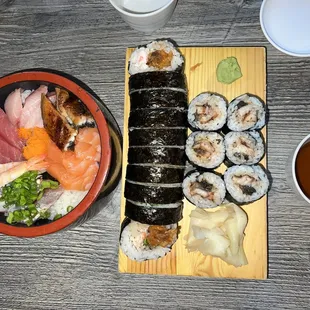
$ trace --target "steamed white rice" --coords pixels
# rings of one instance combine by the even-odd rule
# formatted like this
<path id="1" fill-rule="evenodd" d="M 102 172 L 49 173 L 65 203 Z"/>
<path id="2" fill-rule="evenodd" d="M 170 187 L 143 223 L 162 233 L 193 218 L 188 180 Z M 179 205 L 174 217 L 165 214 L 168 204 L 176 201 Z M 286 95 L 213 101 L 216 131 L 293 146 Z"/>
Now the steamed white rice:
<path id="1" fill-rule="evenodd" d="M 87 195 L 88 191 L 83 191 L 65 190 L 63 193 L 55 203 L 49 208 L 50 215 L 49 220 L 53 220 L 56 215 L 60 214 L 63 216 L 67 214 L 68 212 L 67 208 L 70 206 L 74 208 L 83 200 L 86 195 Z"/>

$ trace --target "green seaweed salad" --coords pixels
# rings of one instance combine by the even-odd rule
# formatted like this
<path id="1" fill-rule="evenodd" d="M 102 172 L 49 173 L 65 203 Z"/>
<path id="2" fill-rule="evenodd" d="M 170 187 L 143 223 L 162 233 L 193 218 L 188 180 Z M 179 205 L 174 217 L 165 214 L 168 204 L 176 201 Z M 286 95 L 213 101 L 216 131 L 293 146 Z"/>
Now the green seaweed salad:
<path id="1" fill-rule="evenodd" d="M 56 189 L 60 186 L 58 182 L 51 180 L 44 180 L 38 171 L 28 171 L 10 183 L 4 186 L 1 193 L 0 201 L 4 203 L 4 208 L 7 209 L 8 213 L 6 220 L 9 224 L 24 223 L 28 226 L 31 226 L 37 219 L 49 219 L 50 213 L 46 210 L 40 210 L 39 206 L 39 202 L 43 195 L 46 189 Z"/>

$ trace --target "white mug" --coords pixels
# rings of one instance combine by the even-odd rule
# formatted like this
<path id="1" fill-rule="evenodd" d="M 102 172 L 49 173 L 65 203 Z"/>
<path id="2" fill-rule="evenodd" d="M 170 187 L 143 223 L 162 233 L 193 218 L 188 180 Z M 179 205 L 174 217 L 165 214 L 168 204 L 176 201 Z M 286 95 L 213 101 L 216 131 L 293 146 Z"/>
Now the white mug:
<path id="1" fill-rule="evenodd" d="M 310 204 L 310 200 L 303 192 L 300 186 L 299 185 L 296 174 L 296 161 L 300 150 L 305 144 L 310 143 L 310 134 L 309 134 L 300 142 L 296 148 L 291 154 L 289 157 L 289 162 L 287 166 L 286 176 L 287 178 L 288 183 L 290 186 L 298 196 L 302 198 L 307 202 Z"/>
<path id="2" fill-rule="evenodd" d="M 121 0 L 109 0 L 116 10 L 120 12 L 121 16 L 126 23 L 131 27 L 136 30 L 144 33 L 149 34 L 163 27 L 170 19 L 175 9 L 178 0 L 170 0 L 167 4 L 160 8 L 156 10 L 150 12 L 144 13 L 137 13 L 130 11 L 125 10 L 123 6 L 122 7 L 123 1 Z"/>

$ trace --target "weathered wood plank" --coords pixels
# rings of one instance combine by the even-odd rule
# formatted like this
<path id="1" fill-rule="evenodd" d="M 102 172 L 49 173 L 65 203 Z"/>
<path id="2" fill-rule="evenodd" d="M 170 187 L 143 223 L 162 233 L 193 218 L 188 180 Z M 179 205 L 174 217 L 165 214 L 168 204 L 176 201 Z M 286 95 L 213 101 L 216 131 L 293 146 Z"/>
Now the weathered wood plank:
<path id="1" fill-rule="evenodd" d="M 67 72 L 84 81 L 104 100 L 115 116 L 119 124 L 123 124 L 124 76 L 125 52 L 127 47 L 144 43 L 158 37 L 171 37 L 183 46 L 202 46 L 267 45 L 267 94 L 270 117 L 268 128 L 268 166 L 274 178 L 273 187 L 268 197 L 269 241 L 269 280 L 261 282 L 230 280 L 212 280 L 196 278 L 120 275 L 117 270 L 118 237 L 120 196 L 118 190 L 112 202 L 93 220 L 74 230 L 32 240 L 16 239 L 0 235 L 0 280 L 1 288 L 0 309 L 169 309 L 308 309 L 310 284 L 310 208 L 305 202 L 298 201 L 286 182 L 285 171 L 287 157 L 296 144 L 310 131 L 310 98 L 310 60 L 305 58 L 295 58 L 282 54 L 273 48 L 265 39 L 259 25 L 259 9 L 262 1 L 252 0 L 180 0 L 172 18 L 165 28 L 149 36 L 137 32 L 127 27 L 107 0 L 0 0 L 0 75 L 31 67 L 48 67 Z"/>

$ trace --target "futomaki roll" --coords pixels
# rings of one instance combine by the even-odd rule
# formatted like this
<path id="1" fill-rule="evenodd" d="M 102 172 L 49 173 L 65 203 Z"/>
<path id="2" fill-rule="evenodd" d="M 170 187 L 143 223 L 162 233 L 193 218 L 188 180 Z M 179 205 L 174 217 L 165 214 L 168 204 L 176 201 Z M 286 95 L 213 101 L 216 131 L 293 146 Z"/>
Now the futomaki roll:
<path id="1" fill-rule="evenodd" d="M 160 71 L 179 71 L 183 69 L 184 59 L 180 52 L 179 52 L 177 48 L 171 41 L 165 40 L 156 40 L 144 46 L 137 47 L 131 55 L 129 62 L 129 73 L 131 75 L 143 72 Z"/>
<path id="2" fill-rule="evenodd" d="M 125 216 L 133 220 L 137 221 L 141 223 L 153 225 L 166 225 L 175 223 L 181 220 L 183 216 L 182 217 L 183 204 L 182 202 L 173 204 L 150 204 L 142 203 L 134 201 L 126 200 L 125 211 Z"/>
<path id="3" fill-rule="evenodd" d="M 177 224 L 167 225 L 153 225 L 143 224 L 126 218 L 123 222 L 121 231 L 120 242 L 120 247 L 125 255 L 132 260 L 138 261 L 142 261 L 161 258 L 171 251 L 171 248 L 177 239 L 178 233 L 178 228 Z"/>
<path id="4" fill-rule="evenodd" d="M 134 92 L 130 96 L 130 106 L 131 110 L 139 109 L 152 108 L 172 108 L 187 109 L 188 105 L 187 93 L 168 89 L 150 89 Z"/>

